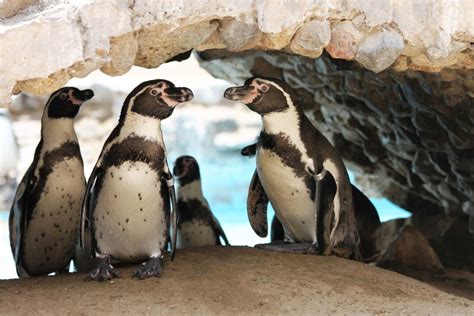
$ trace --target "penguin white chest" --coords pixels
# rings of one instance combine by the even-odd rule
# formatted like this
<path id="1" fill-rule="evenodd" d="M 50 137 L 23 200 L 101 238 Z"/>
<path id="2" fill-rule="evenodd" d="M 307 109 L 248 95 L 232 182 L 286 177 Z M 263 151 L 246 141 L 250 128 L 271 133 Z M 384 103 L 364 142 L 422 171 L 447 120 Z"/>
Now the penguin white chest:
<path id="1" fill-rule="evenodd" d="M 47 176 L 40 198 L 34 209 L 25 234 L 24 261 L 31 274 L 45 274 L 63 269 L 71 259 L 74 252 L 77 237 L 81 204 L 85 191 L 85 180 L 81 161 L 77 158 L 70 158 L 61 161 L 52 166 L 53 171 Z"/>
<path id="2" fill-rule="evenodd" d="M 260 148 L 257 152 L 257 172 L 263 187 L 277 216 L 283 224 L 288 235 L 294 242 L 313 242 L 315 239 L 315 204 L 311 197 L 311 192 L 302 178 L 298 177 L 290 166 L 287 165 L 278 155 L 271 151 Z"/>
<path id="3" fill-rule="evenodd" d="M 179 227 L 177 233 L 177 248 L 180 249 L 186 248 L 207 246 L 216 245 L 216 241 L 217 237 L 212 228 L 206 223 L 202 221 L 194 219 L 183 223 Z"/>
<path id="4" fill-rule="evenodd" d="M 155 256 L 160 256 L 167 240 L 167 228 L 165 204 L 161 189 L 161 182 L 160 175 L 147 164 L 143 162 L 126 161 L 120 165 L 110 167 L 104 172 L 101 187 L 97 197 L 93 220 L 93 224 L 95 228 L 95 239 L 101 254 L 109 255 L 122 261 L 135 261 Z"/>

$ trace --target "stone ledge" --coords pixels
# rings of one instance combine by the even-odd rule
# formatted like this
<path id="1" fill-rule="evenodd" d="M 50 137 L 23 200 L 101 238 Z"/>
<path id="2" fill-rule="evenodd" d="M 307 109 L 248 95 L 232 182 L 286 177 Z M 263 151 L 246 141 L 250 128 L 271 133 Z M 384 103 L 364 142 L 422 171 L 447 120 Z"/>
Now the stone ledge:
<path id="1" fill-rule="evenodd" d="M 159 279 L 139 281 L 129 278 L 133 268 L 119 268 L 123 278 L 106 283 L 84 282 L 84 275 L 80 274 L 6 281 L 0 281 L 0 314 L 16 313 L 23 314 L 118 314 L 181 314 L 185 313 L 204 314 L 329 314 L 436 314 L 468 314 L 474 307 L 474 302 L 467 299 L 450 295 L 431 286 L 396 273 L 356 262 L 333 257 L 281 254 L 244 247 L 212 247 L 177 252 L 176 262 L 171 263 L 166 259 L 163 276 Z"/>

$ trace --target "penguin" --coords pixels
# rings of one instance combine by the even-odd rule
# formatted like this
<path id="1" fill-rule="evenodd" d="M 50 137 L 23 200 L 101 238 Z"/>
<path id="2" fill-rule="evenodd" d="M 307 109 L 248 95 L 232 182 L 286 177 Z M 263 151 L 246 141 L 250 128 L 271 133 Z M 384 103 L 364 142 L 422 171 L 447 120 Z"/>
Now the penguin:
<path id="1" fill-rule="evenodd" d="M 335 149 L 323 135 L 314 127 L 298 105 L 294 102 L 293 91 L 286 83 L 278 80 L 259 77 L 254 77 L 246 80 L 243 86 L 228 88 L 223 95 L 226 99 L 243 103 L 251 110 L 261 115 L 262 121 L 262 129 L 256 145 L 256 170 L 251 181 L 247 203 L 247 208 L 251 226 L 259 236 L 266 237 L 268 228 L 266 214 L 267 204 L 271 203 L 278 219 L 282 223 L 287 244 L 269 244 L 259 246 L 262 248 L 283 251 L 301 251 L 326 255 L 334 254 L 346 258 L 360 259 L 360 241 L 354 212 L 351 187 L 346 169 Z"/>
<path id="2" fill-rule="evenodd" d="M 194 157 L 190 156 L 181 156 L 175 162 L 173 170 L 173 174 L 177 180 L 177 194 L 178 204 L 177 209 L 178 213 L 177 240 L 177 249 L 206 246 L 221 245 L 220 237 L 222 238 L 226 246 L 230 246 L 227 238 L 219 222 L 210 209 L 208 202 L 203 195 L 201 184 L 199 165 Z"/>
<path id="3" fill-rule="evenodd" d="M 171 241 L 172 259 L 176 246 L 176 217 L 173 178 L 168 166 L 166 151 L 161 128 L 161 121 L 171 116 L 176 106 L 193 98 L 193 93 L 189 88 L 176 87 L 171 81 L 157 79 L 140 83 L 125 99 L 118 123 L 106 141 L 88 182 L 82 208 L 81 235 L 81 248 L 84 249 L 85 232 L 89 231 L 91 243 L 91 250 L 99 260 L 97 267 L 88 276 L 86 280 L 105 281 L 119 276 L 111 263 L 111 259 L 126 263 L 132 263 L 148 260 L 133 273 L 133 278 L 144 279 L 150 277 L 159 277 L 161 273 L 161 260 L 168 242 L 169 225 L 172 224 L 173 234 Z M 174 209 L 171 213 L 171 204 Z"/>
<path id="4" fill-rule="evenodd" d="M 357 226 L 360 238 L 360 250 L 363 260 L 368 262 L 379 256 L 375 245 L 375 233 L 377 229 L 381 224 L 378 213 L 375 207 L 368 197 L 355 186 L 351 184 L 352 195 Z M 284 241 L 285 239 L 283 226 L 275 215 L 272 220 L 270 234 L 270 240 L 273 242 Z M 241 155 L 249 157 L 256 155 L 256 149 L 257 143 L 244 147 L 241 151 Z"/>
<path id="5" fill-rule="evenodd" d="M 33 161 L 23 177 L 17 189 L 9 218 L 10 242 L 19 278 L 46 275 L 50 273 L 67 271 L 70 262 L 73 255 L 77 238 L 81 209 L 81 202 L 85 191 L 86 183 L 84 175 L 83 164 L 77 137 L 74 128 L 74 119 L 83 103 L 93 97 L 93 90 L 82 90 L 72 87 L 63 87 L 52 94 L 45 105 L 41 121 L 41 139 L 35 150 Z"/>

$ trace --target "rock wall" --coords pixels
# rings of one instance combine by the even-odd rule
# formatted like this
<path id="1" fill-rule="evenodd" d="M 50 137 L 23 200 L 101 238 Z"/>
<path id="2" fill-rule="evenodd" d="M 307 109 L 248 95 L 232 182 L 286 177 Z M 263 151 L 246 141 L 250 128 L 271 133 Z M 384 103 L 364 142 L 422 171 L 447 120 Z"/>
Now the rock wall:
<path id="1" fill-rule="evenodd" d="M 443 68 L 472 68 L 474 33 L 474 23 L 471 0 L 434 0 L 418 1 L 362 0 L 340 1 L 323 0 L 299 1 L 243 0 L 239 1 L 227 0 L 176 1 L 172 0 L 86 0 L 82 1 L 64 0 L 3 0 L 0 4 L 0 79 L 0 105 L 8 104 L 12 93 L 24 91 L 36 94 L 50 93 L 73 77 L 83 77 L 97 68 L 111 75 L 119 75 L 127 72 L 133 64 L 145 67 L 157 67 L 169 58 L 192 48 L 204 49 L 223 48 L 236 52 L 253 48 L 263 50 L 279 50 L 313 58 L 319 57 L 324 49 L 333 57 L 348 60 L 356 60 L 366 68 L 378 72 L 390 67 L 399 70 L 439 71 Z"/>

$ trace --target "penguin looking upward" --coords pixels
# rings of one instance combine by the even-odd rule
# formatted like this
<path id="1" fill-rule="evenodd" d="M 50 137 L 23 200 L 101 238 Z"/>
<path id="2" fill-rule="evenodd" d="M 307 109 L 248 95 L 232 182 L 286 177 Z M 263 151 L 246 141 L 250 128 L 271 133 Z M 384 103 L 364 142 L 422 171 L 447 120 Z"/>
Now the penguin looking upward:
<path id="1" fill-rule="evenodd" d="M 133 263 L 148 260 L 134 272 L 133 276 L 140 279 L 161 276 L 161 259 L 167 245 L 170 222 L 170 194 L 174 206 L 174 190 L 172 183 L 172 175 L 168 167 L 166 151 L 161 128 L 161 121 L 169 117 L 177 105 L 183 102 L 190 101 L 194 96 L 189 88 L 179 88 L 167 80 L 158 79 L 144 82 L 137 86 L 127 97 L 124 102 L 118 124 L 114 129 L 106 141 L 88 182 L 82 210 L 81 245 L 84 245 L 84 234 L 87 222 L 91 237 L 92 251 L 99 260 L 98 267 L 88 275 L 89 280 L 104 281 L 118 276 L 110 262 L 111 258 L 124 262 Z M 176 233 L 176 222 L 171 220 L 174 236 Z M 172 238 L 172 258 L 175 250 L 175 238 Z"/>
<path id="2" fill-rule="evenodd" d="M 190 156 L 181 156 L 175 162 L 173 172 L 177 180 L 178 186 L 177 194 L 178 198 L 178 214 L 177 247 L 179 249 L 194 247 L 217 245 L 221 245 L 220 236 L 222 238 L 226 246 L 230 245 L 224 232 L 216 217 L 213 214 L 206 199 L 204 198 L 202 190 L 199 166 L 196 160 Z"/>
<path id="3" fill-rule="evenodd" d="M 332 145 L 310 122 L 292 96 L 292 89 L 285 83 L 274 79 L 258 78 L 249 78 L 243 86 L 227 88 L 223 97 L 243 103 L 251 110 L 262 116 L 262 130 L 259 136 L 256 148 L 257 168 L 250 185 L 247 205 L 249 218 L 253 229 L 261 237 L 267 236 L 266 208 L 270 201 L 277 217 L 283 226 L 285 236 L 291 244 L 279 245 L 272 244 L 261 246 L 264 248 L 285 251 L 296 249 L 324 254 L 335 254 L 342 257 L 360 258 L 359 239 L 354 211 L 350 184 L 347 172 L 341 159 Z"/>
<path id="4" fill-rule="evenodd" d="M 41 122 L 41 139 L 35 151 L 33 161 L 18 186 L 9 217 L 10 242 L 19 277 L 46 275 L 53 272 L 61 272 L 67 269 L 73 255 L 79 226 L 81 202 L 86 186 L 83 168 L 83 163 L 76 134 L 74 128 L 74 119 L 83 103 L 93 97 L 93 90 L 82 90 L 72 87 L 65 87 L 58 90 L 51 95 L 45 106 Z"/>

